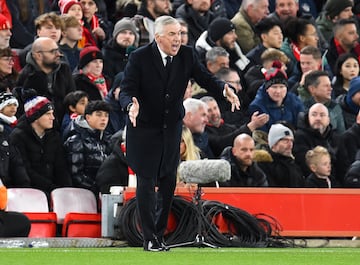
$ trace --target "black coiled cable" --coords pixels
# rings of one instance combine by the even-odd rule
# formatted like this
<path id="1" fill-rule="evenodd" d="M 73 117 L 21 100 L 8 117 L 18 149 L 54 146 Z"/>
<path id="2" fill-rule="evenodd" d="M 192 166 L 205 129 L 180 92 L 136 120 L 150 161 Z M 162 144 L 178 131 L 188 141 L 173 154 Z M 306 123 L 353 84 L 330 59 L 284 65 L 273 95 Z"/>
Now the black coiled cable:
<path id="1" fill-rule="evenodd" d="M 175 219 L 176 225 L 176 229 L 165 235 L 165 240 L 168 245 L 175 245 L 188 242 L 192 242 L 199 233 L 203 236 L 205 241 L 210 244 L 220 247 L 286 247 L 295 245 L 291 240 L 287 240 L 279 236 L 279 232 L 281 228 L 278 222 L 273 218 L 264 214 L 252 215 L 241 209 L 215 201 L 210 201 L 200 200 L 196 202 L 191 202 L 191 199 L 175 195 L 172 205 L 171 211 Z M 123 236 L 128 242 L 130 246 L 142 246 L 142 237 L 140 224 L 136 208 L 136 197 L 126 202 L 119 215 L 119 221 L 116 225 L 120 230 Z M 227 227 L 226 231 L 220 231 L 214 220 L 219 216 L 221 216 Z"/>

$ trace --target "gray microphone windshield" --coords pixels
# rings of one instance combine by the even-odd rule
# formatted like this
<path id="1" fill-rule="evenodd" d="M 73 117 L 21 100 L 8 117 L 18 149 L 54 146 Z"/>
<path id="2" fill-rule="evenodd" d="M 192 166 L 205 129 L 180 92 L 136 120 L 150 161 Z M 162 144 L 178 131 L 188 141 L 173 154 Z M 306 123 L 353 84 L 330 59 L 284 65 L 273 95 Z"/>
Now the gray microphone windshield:
<path id="1" fill-rule="evenodd" d="M 221 159 L 204 159 L 202 160 L 194 160 L 184 161 L 180 163 L 179 168 L 179 176 L 181 180 L 187 183 L 194 183 L 201 184 L 215 182 L 215 181 L 224 182 L 231 179 L 231 167 L 229 162 L 225 160 Z"/>

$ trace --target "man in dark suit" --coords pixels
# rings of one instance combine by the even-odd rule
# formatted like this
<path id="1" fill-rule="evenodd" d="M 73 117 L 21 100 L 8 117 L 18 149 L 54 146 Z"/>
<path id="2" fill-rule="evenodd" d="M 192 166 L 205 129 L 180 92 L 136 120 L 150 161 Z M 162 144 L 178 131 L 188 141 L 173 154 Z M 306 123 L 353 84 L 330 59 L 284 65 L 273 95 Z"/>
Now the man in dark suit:
<path id="1" fill-rule="evenodd" d="M 137 175 L 137 187 L 136 196 L 144 242 L 144 251 L 161 251 L 166 249 L 163 239 L 163 235 L 167 225 L 167 221 L 176 184 L 176 173 L 179 160 L 182 120 L 184 115 L 183 98 L 189 79 L 193 77 L 199 85 L 206 88 L 219 98 L 225 95 L 232 105 L 232 109 L 239 108 L 239 100 L 235 93 L 223 82 L 213 77 L 198 60 L 193 49 L 189 47 L 181 45 L 181 26 L 177 20 L 169 16 L 161 16 L 155 20 L 155 42 L 140 48 L 132 53 L 124 72 L 124 78 L 121 83 L 120 101 L 121 105 L 128 113 L 126 140 L 126 154 L 129 165 Z M 167 60 L 172 61 L 166 64 Z"/>

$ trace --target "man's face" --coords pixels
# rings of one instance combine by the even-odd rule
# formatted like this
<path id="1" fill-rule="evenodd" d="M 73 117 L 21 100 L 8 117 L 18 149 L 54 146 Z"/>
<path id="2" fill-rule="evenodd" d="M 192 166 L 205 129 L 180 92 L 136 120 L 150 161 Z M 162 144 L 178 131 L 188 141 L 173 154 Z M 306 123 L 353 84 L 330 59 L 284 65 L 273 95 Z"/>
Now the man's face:
<path id="1" fill-rule="evenodd" d="M 10 29 L 3 29 L 5 30 L 0 30 L 0 49 L 3 49 L 9 47 L 10 37 L 11 39 L 12 34 Z"/>
<path id="2" fill-rule="evenodd" d="M 289 17 L 296 17 L 299 7 L 298 3 L 295 2 L 295 0 L 276 0 L 276 4 L 275 11 L 283 22 L 285 20 Z"/>
<path id="3" fill-rule="evenodd" d="M 321 59 L 316 59 L 310 54 L 300 54 L 300 66 L 303 74 L 313 70 L 319 70 L 321 65 Z"/>
<path id="4" fill-rule="evenodd" d="M 226 80 L 222 80 L 228 83 L 235 88 L 237 94 L 241 89 L 242 91 L 241 81 L 239 76 L 237 72 L 235 71 L 231 71 L 226 78 Z"/>
<path id="5" fill-rule="evenodd" d="M 215 62 L 209 61 L 207 63 L 207 68 L 210 72 L 214 74 L 220 70 L 222 68 L 229 68 L 229 57 L 227 56 L 218 56 Z"/>
<path id="6" fill-rule="evenodd" d="M 195 11 L 198 11 L 200 13 L 204 13 L 208 11 L 210 9 L 211 5 L 211 1 L 209 0 L 187 0 L 187 1 Z"/>
<path id="7" fill-rule="evenodd" d="M 341 45 L 342 46 L 346 49 L 350 49 L 349 50 L 353 48 L 357 45 L 359 36 L 357 32 L 357 28 L 356 28 L 355 24 L 346 24 L 341 31 L 337 36 L 337 38 Z"/>
<path id="8" fill-rule="evenodd" d="M 216 127 L 219 127 L 221 123 L 221 115 L 220 110 L 216 101 L 215 100 L 211 100 L 211 101 L 206 102 L 208 109 L 207 107 L 207 112 L 208 122 L 212 125 Z"/>
<path id="9" fill-rule="evenodd" d="M 231 49 L 229 50 L 235 49 L 235 44 L 237 37 L 235 30 L 231 30 L 233 31 L 230 31 L 226 34 L 220 39 L 220 45 L 221 47 Z"/>
<path id="10" fill-rule="evenodd" d="M 181 44 L 183 45 L 187 45 L 188 43 L 189 38 L 188 33 L 188 28 L 185 26 L 181 25 Z"/>
<path id="11" fill-rule="evenodd" d="M 61 35 L 61 28 L 56 28 L 54 24 L 53 24 L 51 20 L 48 20 L 46 24 L 41 25 L 39 29 L 37 31 L 37 36 L 40 37 L 47 37 L 53 39 L 56 43 L 59 42 Z"/>
<path id="12" fill-rule="evenodd" d="M 50 39 L 48 39 L 43 42 L 41 46 L 41 50 L 40 50 L 36 52 L 37 60 L 38 64 L 43 65 L 43 67 L 48 68 L 54 69 L 60 64 L 60 60 L 61 54 L 57 45 L 54 40 Z"/>
<path id="13" fill-rule="evenodd" d="M 98 8 L 95 1 L 93 0 L 82 0 L 80 1 L 83 11 L 83 16 L 88 20 L 90 20 L 93 16 L 98 10 Z"/>
<path id="14" fill-rule="evenodd" d="M 268 0 L 262 0 L 255 3 L 253 4 L 251 9 L 248 11 L 250 11 L 248 15 L 249 15 L 252 22 L 254 24 L 258 23 L 261 19 L 265 18 L 269 13 L 269 8 L 268 10 L 269 4 Z"/>
<path id="15" fill-rule="evenodd" d="M 135 39 L 135 34 L 130 30 L 123 30 L 116 36 L 116 40 L 117 44 L 124 48 L 126 48 L 132 45 L 134 45 Z"/>
<path id="16" fill-rule="evenodd" d="M 253 140 L 251 139 L 243 139 L 239 141 L 235 141 L 234 147 L 232 149 L 232 153 L 236 159 L 239 164 L 247 167 L 252 165 L 254 156 L 255 145 Z"/>
<path id="17" fill-rule="evenodd" d="M 340 12 L 338 16 L 336 17 L 335 18 L 336 21 L 343 19 L 349 19 L 353 17 L 352 7 L 348 7 L 346 8 Z"/>
<path id="18" fill-rule="evenodd" d="M 188 124 L 185 125 L 190 129 L 190 131 L 193 133 L 203 133 L 205 129 L 205 127 L 208 121 L 207 113 L 207 109 L 206 108 L 201 106 L 195 113 L 190 113 L 186 114 L 189 115 Z"/>
<path id="19" fill-rule="evenodd" d="M 171 5 L 170 0 L 152 0 L 148 2 L 148 8 L 152 10 L 156 17 L 158 17 L 164 15 L 169 15 L 170 13 L 170 9 Z"/>
<path id="20" fill-rule="evenodd" d="M 90 114 L 86 114 L 85 116 L 86 120 L 91 128 L 102 131 L 104 131 L 108 123 L 109 117 L 109 113 L 105 111 L 97 110 Z"/>
<path id="21" fill-rule="evenodd" d="M 332 88 L 330 78 L 327 76 L 321 76 L 317 79 L 319 80 L 319 84 L 315 87 L 316 86 L 309 86 L 309 91 L 316 101 L 316 102 L 325 103 L 331 100 Z"/>
<path id="22" fill-rule="evenodd" d="M 292 151 L 294 138 L 290 136 L 285 136 L 272 146 L 272 151 L 276 153 L 280 154 L 284 156 L 291 157 L 292 155 Z"/>
<path id="23" fill-rule="evenodd" d="M 39 127 L 44 130 L 50 129 L 53 128 L 53 123 L 55 118 L 54 115 L 54 111 L 52 110 L 50 110 L 48 111 L 36 120 L 33 122 L 37 123 L 38 127 Z"/>
<path id="24" fill-rule="evenodd" d="M 308 118 L 310 127 L 313 129 L 319 130 L 321 134 L 323 134 L 330 123 L 330 121 L 329 114 L 327 109 L 324 105 L 318 104 L 312 106 L 309 110 Z"/>
<path id="25" fill-rule="evenodd" d="M 278 26 L 274 26 L 268 33 L 264 33 L 261 35 L 263 42 L 264 46 L 267 48 L 275 48 L 279 49 L 282 45 L 283 41 L 283 36 L 281 28 Z"/>
<path id="26" fill-rule="evenodd" d="M 81 25 L 73 27 L 68 27 L 68 28 L 64 30 L 62 34 L 68 39 L 74 41 L 78 41 L 82 39 L 82 34 L 83 30 Z"/>
<path id="27" fill-rule="evenodd" d="M 170 56 L 175 56 L 178 52 L 180 48 L 181 44 L 181 27 L 179 23 L 174 23 L 176 24 L 171 24 L 163 26 L 163 32 L 160 34 L 156 34 L 155 38 L 156 42 L 161 50 L 165 53 Z"/>

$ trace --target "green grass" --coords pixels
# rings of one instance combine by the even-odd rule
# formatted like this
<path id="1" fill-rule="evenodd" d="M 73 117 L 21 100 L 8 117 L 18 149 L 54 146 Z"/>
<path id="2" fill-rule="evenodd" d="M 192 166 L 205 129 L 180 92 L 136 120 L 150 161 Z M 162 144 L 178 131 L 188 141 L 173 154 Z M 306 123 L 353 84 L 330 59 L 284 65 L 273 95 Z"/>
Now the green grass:
<path id="1" fill-rule="evenodd" d="M 118 264 L 139 265 L 155 264 L 158 265 L 175 265 L 179 264 L 192 265 L 220 265 L 224 264 L 229 265 L 235 264 L 248 265 L 256 265 L 261 264 L 274 265 L 360 265 L 360 248 L 288 248 L 284 249 L 260 248 L 222 248 L 218 249 L 202 248 L 180 248 L 172 249 L 168 252 L 155 253 L 151 252 L 145 252 L 140 248 L 14 248 L 12 249 L 0 249 L 0 264 L 3 265 L 67 265 L 114 265 Z"/>

